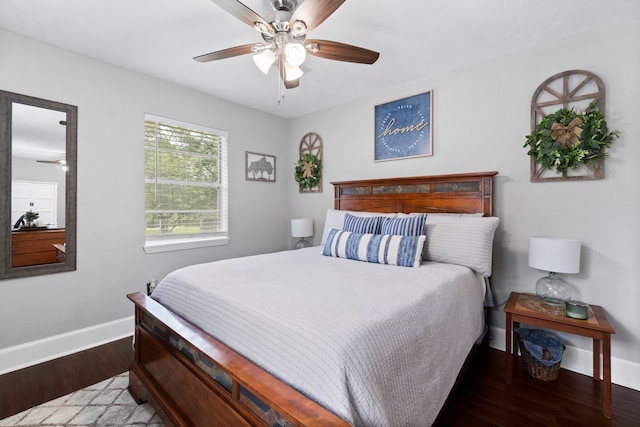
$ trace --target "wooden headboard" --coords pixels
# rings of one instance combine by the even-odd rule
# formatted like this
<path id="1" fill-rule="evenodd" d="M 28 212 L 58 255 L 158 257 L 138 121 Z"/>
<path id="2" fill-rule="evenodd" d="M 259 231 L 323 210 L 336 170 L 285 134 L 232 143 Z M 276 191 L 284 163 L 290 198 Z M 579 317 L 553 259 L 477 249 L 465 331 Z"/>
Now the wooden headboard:
<path id="1" fill-rule="evenodd" d="M 396 212 L 402 212 L 406 213 L 419 212 L 433 213 L 438 212 L 473 213 L 482 213 L 486 216 L 492 216 L 493 177 L 499 173 L 497 171 L 485 172 L 412 177 L 332 182 L 334 189 L 334 208 L 340 210 L 383 212 L 389 213 Z"/>

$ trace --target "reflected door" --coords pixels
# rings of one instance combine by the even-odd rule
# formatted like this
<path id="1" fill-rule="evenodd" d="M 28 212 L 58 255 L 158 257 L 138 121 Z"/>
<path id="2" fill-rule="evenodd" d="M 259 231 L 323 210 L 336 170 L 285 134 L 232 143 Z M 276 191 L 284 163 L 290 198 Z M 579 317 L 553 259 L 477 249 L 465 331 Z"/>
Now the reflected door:
<path id="1" fill-rule="evenodd" d="M 18 220 L 26 211 L 31 210 L 39 213 L 38 223 L 42 225 L 51 228 L 57 228 L 57 203 L 58 183 L 54 182 L 40 182 L 18 181 L 12 181 L 12 205 L 11 222 L 15 225 Z"/>

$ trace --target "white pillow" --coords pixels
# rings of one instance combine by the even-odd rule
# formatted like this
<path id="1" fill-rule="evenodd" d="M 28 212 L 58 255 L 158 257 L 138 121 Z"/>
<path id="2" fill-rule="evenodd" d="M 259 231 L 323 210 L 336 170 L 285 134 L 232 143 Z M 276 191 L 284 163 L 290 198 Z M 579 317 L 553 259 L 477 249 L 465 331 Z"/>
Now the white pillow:
<path id="1" fill-rule="evenodd" d="M 426 222 L 426 232 L 427 236 L 424 253 L 424 260 L 463 265 L 486 277 L 491 276 L 492 268 L 492 257 L 493 239 L 500 219 L 495 217 L 453 216 L 441 215 L 433 216 L 428 215 Z"/>
<path id="2" fill-rule="evenodd" d="M 321 242 L 321 246 L 325 245 L 329 233 L 331 229 L 342 230 L 346 213 L 356 216 L 363 217 L 373 217 L 380 216 L 393 218 L 397 217 L 395 213 L 387 213 L 371 212 L 357 211 L 337 210 L 330 207 L 327 211 L 325 218 L 325 222 Z"/>

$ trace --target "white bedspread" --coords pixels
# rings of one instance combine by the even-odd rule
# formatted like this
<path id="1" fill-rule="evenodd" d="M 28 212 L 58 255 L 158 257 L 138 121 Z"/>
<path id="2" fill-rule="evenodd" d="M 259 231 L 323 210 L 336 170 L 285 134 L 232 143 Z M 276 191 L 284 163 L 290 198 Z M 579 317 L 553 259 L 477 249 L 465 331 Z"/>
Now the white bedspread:
<path id="1" fill-rule="evenodd" d="M 160 282 L 153 294 L 153 298 L 353 425 L 360 426 L 429 426 L 441 408 L 472 345 L 482 332 L 484 287 L 482 278 L 467 268 L 455 265 L 425 262 L 418 268 L 397 267 L 322 256 L 316 247 L 214 262 L 187 267 L 173 272 Z"/>

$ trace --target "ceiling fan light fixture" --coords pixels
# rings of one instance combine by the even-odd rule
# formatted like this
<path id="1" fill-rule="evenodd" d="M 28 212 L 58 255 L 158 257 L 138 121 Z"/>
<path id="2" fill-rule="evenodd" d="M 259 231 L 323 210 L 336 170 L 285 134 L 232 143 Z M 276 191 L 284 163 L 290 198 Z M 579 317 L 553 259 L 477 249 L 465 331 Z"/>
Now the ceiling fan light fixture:
<path id="1" fill-rule="evenodd" d="M 285 80 L 289 81 L 293 81 L 298 79 L 302 77 L 304 73 L 300 67 L 287 63 L 285 63 Z"/>
<path id="2" fill-rule="evenodd" d="M 292 33 L 294 37 L 298 37 L 304 35 L 306 32 L 307 28 L 306 23 L 300 20 L 296 20 L 293 24 L 291 30 Z"/>
<path id="3" fill-rule="evenodd" d="M 308 51 L 313 54 L 317 53 L 320 49 L 318 43 L 307 43 L 305 46 Z"/>
<path id="4" fill-rule="evenodd" d="M 304 47 L 301 43 L 294 42 L 290 42 L 285 45 L 284 50 L 285 55 L 287 64 L 297 67 L 303 64 L 306 58 L 306 51 Z"/>
<path id="5" fill-rule="evenodd" d="M 264 34 L 272 34 L 275 32 L 263 22 L 258 21 L 254 23 L 253 28 L 258 31 Z"/>
<path id="6" fill-rule="evenodd" d="M 264 49 L 262 52 L 255 55 L 253 57 L 254 62 L 259 69 L 262 73 L 267 74 L 271 66 L 275 60 L 275 56 L 274 52 L 270 49 Z"/>

